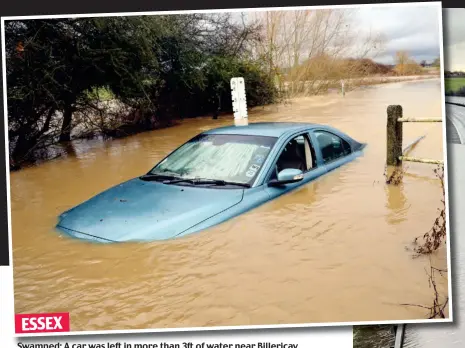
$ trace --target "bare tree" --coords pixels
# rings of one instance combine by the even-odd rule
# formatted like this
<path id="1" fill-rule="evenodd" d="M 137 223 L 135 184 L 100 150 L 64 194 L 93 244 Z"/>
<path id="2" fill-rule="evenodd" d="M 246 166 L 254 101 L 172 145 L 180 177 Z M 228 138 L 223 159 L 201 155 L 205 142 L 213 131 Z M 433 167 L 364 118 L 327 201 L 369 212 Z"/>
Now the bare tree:
<path id="1" fill-rule="evenodd" d="M 356 11 L 351 10 L 330 10 L 269 11 L 256 13 L 256 21 L 262 24 L 262 39 L 256 53 L 262 58 L 271 74 L 282 77 L 280 81 L 280 87 L 288 89 L 292 95 L 303 92 L 318 93 L 326 89 L 333 84 L 338 84 L 341 78 L 347 79 L 356 73 L 360 75 L 360 69 L 355 69 L 357 64 L 348 64 L 344 59 L 349 58 L 361 59 L 365 58 L 382 47 L 382 40 L 379 35 L 371 33 L 362 38 L 354 23 Z"/>
<path id="2" fill-rule="evenodd" d="M 397 51 L 395 55 L 396 68 L 397 72 L 401 75 L 404 75 L 406 65 L 409 59 L 408 53 L 405 51 Z"/>
<path id="3" fill-rule="evenodd" d="M 410 57 L 407 51 L 398 51 L 395 56 L 395 60 L 396 64 L 395 70 L 397 74 L 402 76 L 407 75 L 413 75 L 418 74 L 422 72 L 422 67 L 415 61 L 411 58 Z"/>

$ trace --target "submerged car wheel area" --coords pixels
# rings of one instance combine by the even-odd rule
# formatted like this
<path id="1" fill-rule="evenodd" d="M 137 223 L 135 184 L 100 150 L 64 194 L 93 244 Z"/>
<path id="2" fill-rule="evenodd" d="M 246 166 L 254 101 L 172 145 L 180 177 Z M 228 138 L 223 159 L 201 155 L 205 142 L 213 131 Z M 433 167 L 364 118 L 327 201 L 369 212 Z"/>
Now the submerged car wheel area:
<path id="1" fill-rule="evenodd" d="M 360 156 L 365 145 L 331 127 L 314 124 L 290 123 L 253 123 L 246 126 L 218 128 L 198 135 L 171 153 L 146 174 L 111 188 L 60 215 L 57 227 L 59 231 L 74 238 L 103 243 L 164 240 L 185 236 L 219 224 L 258 206 L 298 187 Z"/>

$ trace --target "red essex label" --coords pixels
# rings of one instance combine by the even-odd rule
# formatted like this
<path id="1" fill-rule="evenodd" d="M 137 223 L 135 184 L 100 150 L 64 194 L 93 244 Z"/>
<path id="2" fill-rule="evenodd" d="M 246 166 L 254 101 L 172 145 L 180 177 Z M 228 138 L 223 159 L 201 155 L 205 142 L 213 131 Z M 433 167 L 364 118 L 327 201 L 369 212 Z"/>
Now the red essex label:
<path id="1" fill-rule="evenodd" d="M 69 313 L 45 313 L 41 314 L 15 314 L 15 333 L 33 333 L 56 332 L 66 332 L 70 331 L 70 320 Z"/>

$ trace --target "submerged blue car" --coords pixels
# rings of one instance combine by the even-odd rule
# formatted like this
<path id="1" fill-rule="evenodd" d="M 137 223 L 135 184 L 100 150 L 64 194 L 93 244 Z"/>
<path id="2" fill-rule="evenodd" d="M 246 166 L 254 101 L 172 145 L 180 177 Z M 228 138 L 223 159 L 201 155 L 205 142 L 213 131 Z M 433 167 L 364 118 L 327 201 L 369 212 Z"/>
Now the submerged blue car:
<path id="1" fill-rule="evenodd" d="M 232 126 L 214 129 L 198 135 L 171 153 L 146 174 L 111 188 L 60 215 L 57 229 L 70 236 L 85 240 L 107 243 L 118 242 L 165 240 L 185 236 L 219 224 L 288 192 L 358 157 L 365 146 L 332 127 L 315 124 L 299 123 L 253 123 L 246 126 Z"/>

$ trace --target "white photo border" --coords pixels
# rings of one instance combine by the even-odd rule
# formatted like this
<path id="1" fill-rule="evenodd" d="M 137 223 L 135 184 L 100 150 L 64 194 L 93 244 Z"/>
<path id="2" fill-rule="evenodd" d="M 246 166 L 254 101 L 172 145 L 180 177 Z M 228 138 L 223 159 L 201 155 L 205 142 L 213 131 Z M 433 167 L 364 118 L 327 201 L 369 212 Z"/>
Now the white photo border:
<path id="1" fill-rule="evenodd" d="M 4 25 L 5 21 L 32 19 L 70 18 L 107 17 L 136 16 L 205 13 L 239 12 L 286 11 L 308 9 L 342 9 L 367 8 L 429 6 L 438 10 L 438 17 L 440 45 L 441 92 L 442 112 L 443 146 L 446 223 L 447 232 L 446 236 L 447 246 L 448 284 L 449 300 L 448 304 L 449 310 L 449 318 L 440 319 L 396 320 L 376 321 L 342 322 L 295 324 L 260 325 L 228 326 L 152 329 L 114 330 L 57 332 L 49 333 L 23 334 L 12 333 L 14 337 L 68 336 L 122 334 L 183 332 L 196 331 L 252 330 L 292 328 L 332 327 L 343 326 L 412 324 L 427 323 L 431 324 L 453 322 L 453 307 L 451 274 L 450 235 L 449 198 L 446 123 L 444 68 L 443 29 L 442 1 L 429 1 L 427 2 L 388 3 L 337 5 L 296 6 L 282 7 L 246 8 L 234 9 L 215 9 L 160 11 L 74 14 L 57 15 L 19 16 L 1 17 L 1 26 L 2 54 L 5 58 L 5 38 Z M 14 272 L 11 217 L 11 203 L 9 157 L 8 120 L 6 70 L 6 58 L 2 60 L 3 81 L 5 144 L 6 178 L 9 251 L 10 265 L 13 269 L 12 273 L 14 279 Z M 14 286 L 12 281 L 12 290 L 14 296 Z"/>

